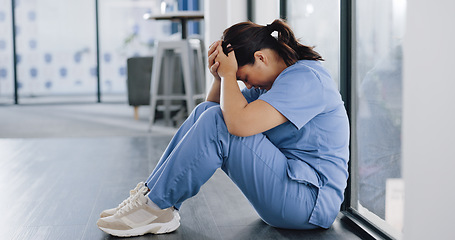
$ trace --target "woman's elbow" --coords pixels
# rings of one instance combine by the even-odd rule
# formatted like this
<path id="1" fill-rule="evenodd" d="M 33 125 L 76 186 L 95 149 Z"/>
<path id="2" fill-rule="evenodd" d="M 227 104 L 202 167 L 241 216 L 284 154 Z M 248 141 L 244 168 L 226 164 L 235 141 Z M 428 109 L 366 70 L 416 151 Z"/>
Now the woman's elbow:
<path id="1" fill-rule="evenodd" d="M 231 125 L 227 125 L 228 131 L 231 134 L 240 137 L 246 137 L 254 135 L 255 134 L 250 131 L 248 131 L 248 129 L 241 126 L 237 126 L 234 124 L 229 124 Z"/>

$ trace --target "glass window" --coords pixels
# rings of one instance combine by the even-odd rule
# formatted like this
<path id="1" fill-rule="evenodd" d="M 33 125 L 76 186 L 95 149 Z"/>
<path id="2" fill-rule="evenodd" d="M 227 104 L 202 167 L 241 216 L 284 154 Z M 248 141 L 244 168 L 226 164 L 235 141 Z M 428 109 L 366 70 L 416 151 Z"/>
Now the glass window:
<path id="1" fill-rule="evenodd" d="M 322 63 L 329 71 L 337 84 L 339 85 L 339 68 L 340 36 L 340 5 L 339 1 L 327 0 L 287 0 L 287 21 L 294 31 L 297 38 L 300 38 L 301 43 L 311 46 L 315 46 L 315 50 L 325 59 Z"/>
<path id="2" fill-rule="evenodd" d="M 37 97 L 50 96 L 88 96 L 89 101 L 96 101 L 96 53 L 95 30 L 95 3 L 90 0 L 64 1 L 40 0 L 30 0 L 28 1 L 15 1 L 16 27 L 17 67 L 18 90 L 21 103 L 42 101 Z"/>
<path id="3" fill-rule="evenodd" d="M 353 141 L 354 145 L 352 153 L 353 164 L 352 181 L 353 196 L 351 204 L 358 212 L 383 229 L 395 236 L 400 236 L 402 228 L 404 188 L 402 179 L 401 156 L 402 89 L 402 39 L 404 32 L 406 5 L 406 0 L 375 0 L 371 1 L 355 1 L 355 30 L 353 74 L 354 82 L 353 102 L 355 102 L 353 109 Z"/>
<path id="4" fill-rule="evenodd" d="M 12 27 L 11 4 L 11 0 L 0 0 L 0 33 L 1 31 L 0 40 L 0 104 L 9 104 L 14 102 L 14 88 L 13 65 L 13 59 Z"/>
<path id="5" fill-rule="evenodd" d="M 156 41 L 164 38 L 168 38 L 171 34 L 171 23 L 166 21 L 157 21 L 145 20 L 143 17 L 145 13 L 157 14 L 161 12 L 160 1 L 152 1 L 116 0 L 103 0 L 99 2 L 99 23 L 100 45 L 100 82 L 103 102 L 110 101 L 126 101 L 127 58 L 136 57 L 152 56 Z"/>
<path id="6" fill-rule="evenodd" d="M 0 103 L 14 103 L 13 46 L 13 39 L 16 43 L 16 61 L 19 102 L 24 103 L 96 101 L 98 76 L 96 36 L 96 1 L 84 0 L 57 2 L 50 0 L 34 0 L 20 1 L 0 0 L 0 78 Z M 98 0 L 99 54 L 100 85 L 102 100 L 126 101 L 127 59 L 131 57 L 152 56 L 155 43 L 161 39 L 180 39 L 179 24 L 169 21 L 152 21 L 143 19 L 144 13 L 155 14 L 180 10 L 198 10 L 202 8 L 200 0 L 155 0 L 147 1 L 125 0 Z M 190 37 L 202 38 L 200 21 L 189 21 L 188 32 Z M 12 28 L 11 2 L 15 2 L 14 11 L 16 36 L 13 38 Z"/>

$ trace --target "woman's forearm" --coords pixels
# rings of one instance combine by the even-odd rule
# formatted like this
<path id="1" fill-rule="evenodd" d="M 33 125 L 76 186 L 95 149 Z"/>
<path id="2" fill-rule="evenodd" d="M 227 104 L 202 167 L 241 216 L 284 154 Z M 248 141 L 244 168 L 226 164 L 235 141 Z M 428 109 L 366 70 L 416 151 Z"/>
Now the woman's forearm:
<path id="1" fill-rule="evenodd" d="M 221 79 L 214 79 L 212 83 L 211 87 L 207 95 L 206 100 L 206 101 L 217 102 L 215 103 L 220 103 L 220 93 L 221 83 Z"/>
<path id="2" fill-rule="evenodd" d="M 234 135 L 239 128 L 239 124 L 241 124 L 241 121 L 239 121 L 242 117 L 241 113 L 248 104 L 248 103 L 243 95 L 240 90 L 235 75 L 228 75 L 230 76 L 223 77 L 221 82 L 220 106 L 223 113 L 224 119 L 230 133 Z"/>

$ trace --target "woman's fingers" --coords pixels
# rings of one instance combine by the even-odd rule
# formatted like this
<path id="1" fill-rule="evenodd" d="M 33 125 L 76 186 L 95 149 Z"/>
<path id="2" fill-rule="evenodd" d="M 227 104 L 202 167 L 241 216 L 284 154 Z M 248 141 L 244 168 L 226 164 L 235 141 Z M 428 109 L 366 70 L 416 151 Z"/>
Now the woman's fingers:
<path id="1" fill-rule="evenodd" d="M 214 58 L 216 57 L 216 53 L 214 54 L 215 51 L 218 44 L 216 43 L 218 42 L 215 42 L 211 44 L 208 51 L 208 64 L 210 67 L 213 63 Z"/>
<path id="2" fill-rule="evenodd" d="M 217 55 L 215 59 L 215 61 L 218 59 L 225 59 L 227 56 L 224 54 L 220 54 L 222 55 Z M 218 45 L 216 49 L 214 50 L 218 52 L 223 52 L 223 50 L 221 45 L 222 44 Z"/>
<path id="3" fill-rule="evenodd" d="M 211 44 L 208 51 L 208 55 L 211 55 L 212 54 L 215 49 L 216 51 L 217 46 L 219 45 L 220 41 L 215 41 L 215 42 Z"/>
<path id="4" fill-rule="evenodd" d="M 236 73 L 238 69 L 237 62 L 236 60 L 234 51 L 231 51 L 227 56 L 221 52 L 223 52 L 222 46 L 218 45 L 216 50 L 218 53 L 214 60 L 218 65 L 217 70 L 217 74 L 221 77 L 225 76 L 228 74 Z"/>
<path id="5" fill-rule="evenodd" d="M 210 70 L 212 74 L 216 74 L 219 66 L 219 62 L 217 62 L 213 64 L 210 68 Z"/>
<path id="6" fill-rule="evenodd" d="M 208 53 L 208 57 L 207 62 L 208 60 L 208 66 L 210 71 L 215 78 L 219 78 L 219 76 L 217 72 L 219 65 L 219 63 L 215 61 L 219 53 L 218 49 L 216 48 L 220 45 L 220 41 L 216 41 L 210 45 L 209 48 Z"/>
<path id="7" fill-rule="evenodd" d="M 219 53 L 219 50 L 217 49 L 219 45 L 220 41 L 215 41 L 217 42 L 212 43 L 209 48 L 208 55 L 208 60 L 207 58 L 209 68 L 211 68 L 212 65 L 215 64 L 215 60 L 217 57 Z"/>
<path id="8" fill-rule="evenodd" d="M 208 57 L 208 65 L 210 66 L 214 64 L 215 62 L 215 60 L 218 54 L 218 51 L 216 50 L 212 52 Z"/>

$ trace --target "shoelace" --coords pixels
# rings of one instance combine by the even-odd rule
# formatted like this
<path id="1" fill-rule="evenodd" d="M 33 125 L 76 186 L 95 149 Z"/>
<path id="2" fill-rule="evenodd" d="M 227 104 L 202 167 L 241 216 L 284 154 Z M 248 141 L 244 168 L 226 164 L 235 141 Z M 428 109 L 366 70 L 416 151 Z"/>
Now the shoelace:
<path id="1" fill-rule="evenodd" d="M 140 206 L 147 203 L 139 197 L 143 197 L 148 191 L 148 189 L 146 187 L 139 190 L 138 193 L 131 197 L 130 201 L 127 202 L 123 207 L 119 209 L 115 215 L 121 216 L 122 215 L 123 215 L 134 208 Z"/>
<path id="2" fill-rule="evenodd" d="M 132 198 L 133 197 L 137 194 L 139 190 L 145 187 L 145 186 L 144 182 L 139 182 L 136 187 L 132 190 L 130 190 L 130 196 L 118 205 L 116 208 L 117 211 L 127 204 Z"/>

